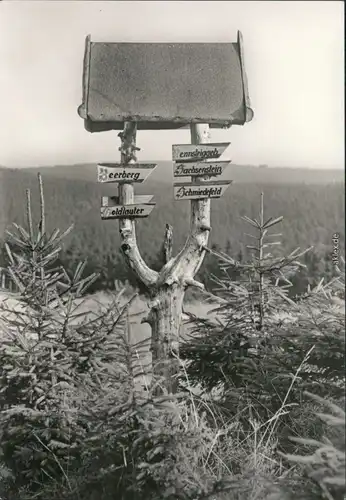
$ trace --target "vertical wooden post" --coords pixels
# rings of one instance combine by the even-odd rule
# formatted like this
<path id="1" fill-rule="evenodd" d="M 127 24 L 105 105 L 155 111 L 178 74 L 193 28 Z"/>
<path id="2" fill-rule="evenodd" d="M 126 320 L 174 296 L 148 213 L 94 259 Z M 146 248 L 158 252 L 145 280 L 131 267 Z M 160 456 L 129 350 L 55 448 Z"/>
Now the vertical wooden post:
<path id="1" fill-rule="evenodd" d="M 136 151 L 140 149 L 136 147 L 136 140 L 137 126 L 136 122 L 125 122 L 123 131 L 117 135 L 121 138 L 121 145 L 119 149 L 121 153 L 121 162 L 124 166 L 136 162 Z M 119 230 L 123 243 L 121 247 L 125 256 L 129 247 L 131 241 L 134 247 L 135 257 L 131 262 L 139 263 L 138 267 L 136 267 L 135 272 L 141 269 L 142 260 L 139 254 L 136 242 L 135 229 L 135 221 L 131 219 L 123 219 L 119 219 Z M 119 201 L 120 205 L 134 204 L 134 187 L 132 182 L 121 182 L 118 187 Z"/>
<path id="2" fill-rule="evenodd" d="M 204 199 L 196 200 L 191 200 L 191 229 L 205 226 L 210 228 L 210 211 L 211 201 L 208 197 Z M 210 132 L 208 124 L 190 124 L 191 144 L 204 144 L 210 142 Z M 192 271 L 193 277 L 197 273 L 201 266 L 205 255 L 205 251 L 203 251 L 195 269 Z M 205 231 L 201 236 L 202 239 L 201 246 L 206 246 L 209 238 L 209 231 Z M 199 183 L 203 178 L 193 176 L 191 179 L 193 183 Z"/>
<path id="3" fill-rule="evenodd" d="M 139 149 L 136 146 L 136 137 L 137 127 L 136 122 L 125 122 L 123 131 L 119 135 L 121 139 L 121 147 L 119 148 L 121 153 L 121 162 L 123 165 L 127 165 L 136 161 L 136 156 L 135 151 Z M 124 205 L 134 203 L 134 187 L 132 183 L 119 183 L 119 204 Z M 120 219 L 119 224 L 120 229 L 132 229 L 133 220 L 127 219 Z"/>
<path id="4" fill-rule="evenodd" d="M 210 136 L 209 125 L 207 124 L 191 124 L 190 128 L 191 134 L 191 143 L 194 144 L 200 144 L 209 143 L 210 141 Z"/>
<path id="5" fill-rule="evenodd" d="M 142 258 L 139 251 L 136 240 L 135 223 L 132 219 L 119 219 L 119 230 L 122 242 L 121 249 L 129 266 L 143 285 L 147 287 L 154 286 L 157 280 L 158 273 L 149 268 L 145 263 Z M 119 149 L 121 153 L 121 164 L 126 165 L 136 162 L 136 151 L 140 149 L 136 147 L 136 136 L 137 126 L 136 122 L 125 122 L 123 131 L 117 135 L 121 138 L 121 146 Z M 134 203 L 134 185 L 130 182 L 121 182 L 118 189 L 119 197 L 119 204 L 129 204 Z"/>
<path id="6" fill-rule="evenodd" d="M 161 284 L 158 288 L 155 303 L 147 320 L 152 329 L 152 341 L 153 373 L 163 377 L 166 391 L 171 394 L 177 392 L 178 386 L 177 376 L 180 368 L 178 360 L 183 308 L 183 302 L 186 288 L 188 284 L 199 285 L 193 278 L 202 264 L 205 252 L 202 248 L 207 245 L 210 227 L 210 199 L 191 200 L 191 218 L 190 235 L 185 246 L 175 259 L 162 270 L 163 279 L 159 277 Z M 203 144 L 210 142 L 209 128 L 208 124 L 190 124 L 191 144 Z M 198 177 L 191 182 L 197 183 L 204 178 Z M 161 390 L 158 386 L 154 393 L 160 394 Z"/>

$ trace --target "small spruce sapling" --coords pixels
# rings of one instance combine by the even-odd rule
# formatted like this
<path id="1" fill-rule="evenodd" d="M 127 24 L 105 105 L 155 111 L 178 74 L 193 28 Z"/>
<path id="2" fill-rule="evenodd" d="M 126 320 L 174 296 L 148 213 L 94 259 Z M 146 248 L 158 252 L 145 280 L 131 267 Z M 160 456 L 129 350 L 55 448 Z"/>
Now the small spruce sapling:
<path id="1" fill-rule="evenodd" d="M 290 306 L 295 308 L 295 304 L 288 296 L 288 289 L 292 284 L 288 278 L 302 265 L 298 259 L 310 249 L 302 251 L 298 248 L 286 256 L 275 256 L 266 250 L 281 244 L 271 239 L 282 235 L 269 233 L 269 229 L 281 222 L 283 217 L 264 219 L 263 192 L 261 198 L 259 220 L 246 217 L 242 219 L 256 230 L 257 235 L 246 234 L 256 241 L 246 247 L 254 254 L 250 263 L 240 263 L 224 253 L 206 248 L 207 252 L 217 257 L 223 278 L 212 276 L 217 287 L 214 292 L 220 303 L 212 312 L 217 312 L 218 323 L 192 318 L 192 340 L 187 342 L 182 348 L 182 357 L 189 360 L 189 376 L 209 390 L 227 381 L 242 386 L 241 367 L 244 358 L 251 358 L 256 355 L 256 348 L 266 343 L 268 329 L 273 322 L 280 323 L 284 311 Z M 230 276 L 239 275 L 236 281 Z"/>
<path id="2" fill-rule="evenodd" d="M 343 276 L 336 277 L 329 283 L 324 284 L 322 279 L 319 285 L 294 301 L 287 297 L 290 278 L 299 265 L 297 259 L 305 254 L 298 249 L 286 257 L 273 256 L 262 251 L 266 244 L 264 237 L 271 237 L 266 231 L 282 219 L 270 220 L 263 224 L 263 216 L 259 221 L 245 218 L 259 233 L 257 244 L 249 248 L 255 252 L 253 262 L 238 264 L 231 257 L 216 251 L 225 274 L 225 279 L 215 279 L 219 287 L 215 292 L 222 302 L 216 309 L 219 322 L 194 319 L 193 338 L 187 341 L 181 351 L 186 361 L 190 381 L 208 391 L 218 388 L 218 400 L 223 410 L 232 415 L 251 411 L 259 420 L 271 419 L 280 412 L 284 401 L 285 414 L 280 417 L 281 424 L 278 435 L 286 436 L 280 443 L 282 449 L 289 449 L 287 435 L 307 435 L 314 438 L 318 437 L 321 429 L 318 423 L 311 425 L 316 413 L 312 405 L 304 402 L 303 391 L 315 391 L 317 387 L 320 395 L 329 396 L 338 401 L 342 398 L 343 387 L 345 380 L 344 353 L 345 347 L 344 327 L 345 319 L 344 310 L 333 302 L 333 295 L 344 295 Z M 233 281 L 227 276 L 228 267 L 237 267 L 242 270 L 243 280 Z M 263 214 L 263 200 L 260 208 Z"/>
<path id="3" fill-rule="evenodd" d="M 345 472 L 345 412 L 340 406 L 333 403 L 314 394 L 306 392 L 306 396 L 328 409 L 328 413 L 318 413 L 318 417 L 324 422 L 324 427 L 330 431 L 328 436 L 325 435 L 319 440 L 310 439 L 305 437 L 299 438 L 295 437 L 291 438 L 294 442 L 299 444 L 304 451 L 304 455 L 289 455 L 281 454 L 285 459 L 294 464 L 298 464 L 312 481 L 313 481 L 320 491 L 321 495 L 316 492 L 314 498 L 320 497 L 329 500 L 341 500 L 345 498 L 346 491 Z M 310 489 L 307 493 L 311 493 L 311 484 Z"/>
<path id="4" fill-rule="evenodd" d="M 88 432 L 88 424 L 79 415 L 79 409 L 94 390 L 105 382 L 109 385 L 119 376 L 116 363 L 117 347 L 114 339 L 124 327 L 124 314 L 117 306 L 118 299 L 99 315 L 81 311 L 83 295 L 97 277 L 96 273 L 83 278 L 85 263 L 79 264 L 73 275 L 69 276 L 65 269 L 54 266 L 60 251 L 63 238 L 70 232 L 70 228 L 62 234 L 56 229 L 49 236 L 46 230 L 42 180 L 39 174 L 41 219 L 36 229 L 32 219 L 30 191 L 27 191 L 27 229 L 15 224 L 17 234 L 9 233 L 6 248 L 9 261 L 8 272 L 18 288 L 16 309 L 11 307 L 6 299 L 1 307 L 2 338 L 0 348 L 0 406 L 1 410 L 0 431 L 2 461 L 14 477 L 13 491 L 16 495 L 23 489 L 37 498 L 47 498 L 47 484 L 56 487 L 61 494 L 64 489 L 73 490 L 69 475 L 74 469 L 79 467 L 81 446 Z"/>

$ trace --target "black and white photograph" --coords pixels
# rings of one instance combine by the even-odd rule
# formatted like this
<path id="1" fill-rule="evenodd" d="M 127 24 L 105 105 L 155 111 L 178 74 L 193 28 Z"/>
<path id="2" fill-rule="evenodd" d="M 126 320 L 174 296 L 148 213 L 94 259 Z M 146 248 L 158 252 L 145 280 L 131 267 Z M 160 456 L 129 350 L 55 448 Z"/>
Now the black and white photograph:
<path id="1" fill-rule="evenodd" d="M 288 1 L 4 0 L 0 1 L 0 469 L 0 500 L 345 500 L 345 120 L 344 1 Z"/>

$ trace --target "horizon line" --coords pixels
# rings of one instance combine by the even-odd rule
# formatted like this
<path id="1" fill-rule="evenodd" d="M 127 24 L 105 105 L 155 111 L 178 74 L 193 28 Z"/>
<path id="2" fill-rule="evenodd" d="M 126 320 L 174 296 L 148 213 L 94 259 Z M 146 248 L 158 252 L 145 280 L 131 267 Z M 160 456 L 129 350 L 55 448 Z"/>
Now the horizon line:
<path id="1" fill-rule="evenodd" d="M 322 171 L 345 170 L 345 166 L 322 167 L 314 166 L 304 166 L 276 165 L 276 166 L 265 163 L 256 164 L 250 163 L 234 163 L 230 160 L 223 160 L 226 161 L 231 161 L 229 166 L 242 167 L 249 167 L 261 169 L 281 169 L 304 170 L 320 170 Z M 79 167 L 91 165 L 97 165 L 104 162 L 87 161 L 89 162 L 65 163 L 61 163 L 41 165 L 17 166 L 12 166 L 4 165 L 0 164 L 0 169 L 6 169 L 19 170 L 43 168 L 54 168 L 70 166 L 73 167 Z M 175 162 L 172 160 L 141 160 L 136 163 L 173 163 Z M 109 163 L 120 163 L 113 160 L 113 161 Z"/>

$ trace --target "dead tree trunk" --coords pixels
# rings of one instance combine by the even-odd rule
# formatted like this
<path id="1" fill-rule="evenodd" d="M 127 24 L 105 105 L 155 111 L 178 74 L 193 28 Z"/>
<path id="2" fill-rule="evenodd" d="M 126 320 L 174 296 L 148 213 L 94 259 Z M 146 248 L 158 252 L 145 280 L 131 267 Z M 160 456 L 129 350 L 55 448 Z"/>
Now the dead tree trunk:
<path id="1" fill-rule="evenodd" d="M 184 295 L 187 287 L 194 286 L 203 289 L 203 285 L 193 279 L 201 266 L 205 253 L 203 247 L 207 245 L 210 229 L 210 199 L 191 200 L 190 231 L 184 247 L 175 257 L 171 257 L 171 226 L 166 227 L 165 254 L 168 261 L 158 273 L 147 266 L 140 255 L 136 241 L 135 222 L 130 219 L 120 220 L 119 227 L 122 240 L 121 248 L 129 266 L 149 292 L 151 297 L 148 316 L 142 321 L 150 324 L 152 332 L 151 346 L 152 354 L 153 378 L 162 378 L 165 389 L 170 393 L 175 392 L 177 387 L 176 375 L 179 369 L 177 357 L 179 352 L 179 345 Z M 127 122 L 120 136 L 122 140 L 121 153 L 122 163 L 127 164 L 136 160 L 135 156 L 136 146 L 136 123 Z M 209 143 L 209 126 L 205 124 L 193 124 L 191 128 L 191 144 Z M 119 196 L 121 204 L 133 203 L 134 197 L 133 184 L 119 184 Z"/>

